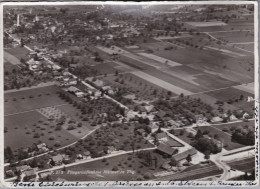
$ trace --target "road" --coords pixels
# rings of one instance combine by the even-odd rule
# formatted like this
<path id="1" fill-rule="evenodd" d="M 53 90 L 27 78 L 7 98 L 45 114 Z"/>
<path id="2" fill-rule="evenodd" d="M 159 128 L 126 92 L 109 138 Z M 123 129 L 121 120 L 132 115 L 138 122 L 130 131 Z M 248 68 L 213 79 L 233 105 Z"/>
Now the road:
<path id="1" fill-rule="evenodd" d="M 131 151 L 120 151 L 104 156 L 96 158 L 84 160 L 79 161 L 68 164 L 65 164 L 58 166 L 53 167 L 48 169 L 42 170 L 36 172 L 36 177 L 39 178 L 39 174 L 44 172 L 53 171 L 60 169 L 66 168 L 74 166 L 91 162 L 99 160 L 103 160 L 104 158 L 108 158 L 115 157 L 121 155 L 130 154 L 128 153 L 133 153 L 132 149 Z M 157 148 L 155 147 L 150 147 L 152 148 L 147 148 L 143 149 L 135 150 L 135 152 L 146 151 L 153 150 Z M 5 181 L 10 180 L 10 181 L 15 179 L 18 177 L 13 177 L 5 180 Z"/>
<path id="2" fill-rule="evenodd" d="M 181 180 L 186 177 L 190 176 L 194 176 L 200 174 L 210 172 L 215 170 L 219 170 L 219 168 L 217 166 L 213 165 L 213 166 L 202 168 L 197 169 L 185 172 L 180 172 L 175 174 L 169 175 L 162 177 L 151 180 L 154 181 L 162 181 L 173 180 L 177 180 L 177 181 Z"/>

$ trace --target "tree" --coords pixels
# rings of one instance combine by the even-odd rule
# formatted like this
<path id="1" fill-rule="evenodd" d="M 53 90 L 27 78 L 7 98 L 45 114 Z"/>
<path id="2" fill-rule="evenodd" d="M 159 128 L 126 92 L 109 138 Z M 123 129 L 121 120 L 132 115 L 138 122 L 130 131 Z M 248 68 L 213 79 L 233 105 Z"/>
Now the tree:
<path id="1" fill-rule="evenodd" d="M 208 150 L 204 152 L 204 156 L 205 155 L 204 157 L 208 162 L 210 158 L 210 150 L 209 152 Z"/>
<path id="2" fill-rule="evenodd" d="M 186 158 L 187 162 L 189 162 L 189 164 L 192 160 L 191 155 L 189 153 L 188 156 Z"/>

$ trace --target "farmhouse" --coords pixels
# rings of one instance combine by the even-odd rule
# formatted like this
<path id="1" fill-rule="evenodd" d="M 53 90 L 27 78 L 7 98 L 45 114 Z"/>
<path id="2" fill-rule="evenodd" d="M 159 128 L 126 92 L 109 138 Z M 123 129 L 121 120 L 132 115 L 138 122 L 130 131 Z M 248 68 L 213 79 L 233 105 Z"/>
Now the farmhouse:
<path id="1" fill-rule="evenodd" d="M 59 155 L 53 156 L 51 159 L 51 163 L 56 166 L 59 165 L 61 165 L 63 162 L 63 157 L 60 153 Z"/>
<path id="2" fill-rule="evenodd" d="M 175 155 L 172 156 L 173 159 L 178 162 L 182 160 L 187 158 L 188 155 L 191 155 L 192 156 L 196 154 L 197 152 L 195 148 L 192 148 L 188 150 L 181 153 L 179 153 Z"/>
<path id="3" fill-rule="evenodd" d="M 36 146 L 39 151 L 47 152 L 48 150 L 47 145 L 45 143 L 41 143 L 37 145 Z"/>
<path id="4" fill-rule="evenodd" d="M 26 179 L 30 179 L 28 180 L 32 179 L 36 177 L 36 170 L 38 169 L 33 168 L 35 169 L 31 169 L 24 172 L 24 175 L 28 178 Z"/>
<path id="5" fill-rule="evenodd" d="M 218 116 L 214 117 L 211 119 L 212 124 L 213 123 L 220 123 L 224 120 Z"/>
<path id="6" fill-rule="evenodd" d="M 32 168 L 28 165 L 24 165 L 22 166 L 16 167 L 16 171 L 19 172 L 23 172 Z"/>
<path id="7" fill-rule="evenodd" d="M 237 121 L 238 120 L 235 115 L 232 114 L 229 118 L 230 121 Z"/>
<path id="8" fill-rule="evenodd" d="M 171 156 L 175 153 L 175 149 L 170 147 L 166 145 L 161 143 L 157 148 L 158 151 L 169 156 Z"/>

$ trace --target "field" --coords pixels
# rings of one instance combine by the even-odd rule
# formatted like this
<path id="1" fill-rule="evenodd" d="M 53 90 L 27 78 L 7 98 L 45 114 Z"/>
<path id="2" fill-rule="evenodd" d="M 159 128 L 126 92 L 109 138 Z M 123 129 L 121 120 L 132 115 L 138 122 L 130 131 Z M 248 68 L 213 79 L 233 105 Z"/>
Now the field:
<path id="1" fill-rule="evenodd" d="M 217 134 L 219 137 L 221 142 L 223 143 L 223 147 L 227 150 L 231 150 L 245 146 L 243 145 L 242 145 L 233 141 L 232 142 L 231 135 L 228 134 L 211 126 L 203 126 L 201 127 L 197 127 L 196 130 L 201 130 L 202 132 L 206 131 L 210 132 L 207 134 L 211 137 L 215 137 L 213 136 Z"/>
<path id="2" fill-rule="evenodd" d="M 250 173 L 251 171 L 255 169 L 255 158 L 253 157 L 254 158 L 249 158 L 241 160 L 236 160 L 231 162 L 227 162 L 228 165 L 233 169 L 241 171 Z"/>
<path id="3" fill-rule="evenodd" d="M 161 63 L 164 64 L 174 67 L 175 66 L 179 66 L 182 64 L 166 59 L 152 54 L 144 53 L 138 53 L 138 54 L 148 58 L 152 59 Z"/>
<path id="4" fill-rule="evenodd" d="M 128 181 L 135 180 L 133 181 L 140 180 L 144 180 L 144 176 L 145 174 L 149 175 L 149 179 L 156 178 L 151 174 L 153 173 L 164 170 L 159 167 L 163 164 L 164 160 L 161 155 L 153 151 L 149 151 L 141 153 L 140 152 L 133 154 L 132 153 L 113 157 L 87 163 L 67 168 L 65 174 L 53 174 L 51 177 L 55 180 L 58 178 L 62 178 L 71 181 L 84 181 L 97 180 L 101 181 L 112 180 L 112 181 L 117 180 Z M 150 153 L 152 157 L 156 157 L 158 162 L 156 168 L 154 163 L 151 167 L 146 164 L 145 157 L 148 152 Z M 116 172 L 108 174 L 105 173 L 105 170 L 110 171 L 115 170 L 121 171 L 121 174 Z M 75 175 L 68 173 L 70 172 L 81 172 L 81 171 L 86 173 Z M 94 172 L 91 173 L 91 171 L 96 171 L 96 173 Z M 87 170 L 89 173 L 87 174 Z"/>
<path id="5" fill-rule="evenodd" d="M 5 147 L 9 146 L 13 149 L 14 153 L 16 150 L 28 147 L 30 147 L 35 143 L 36 145 L 39 141 L 44 142 L 50 147 L 54 147 L 55 144 L 66 145 L 76 141 L 77 138 L 72 135 L 65 130 L 55 131 L 56 124 L 54 122 L 48 121 L 46 117 L 36 111 L 32 111 L 30 112 L 20 113 L 20 114 L 9 116 L 5 116 L 4 124 L 8 131 L 4 135 L 4 145 Z M 50 137 L 54 138 L 50 140 Z M 36 134 L 38 135 L 36 138 Z"/>
<path id="6" fill-rule="evenodd" d="M 255 102 L 247 102 L 248 97 L 251 96 L 255 96 L 249 93 L 232 87 L 233 88 L 228 88 L 212 92 L 204 93 L 226 103 L 231 102 L 230 104 L 231 104 L 239 109 L 241 109 L 248 112 L 249 113 L 253 113 L 254 103 Z M 243 97 L 240 101 L 240 96 L 243 95 Z"/>
<path id="7" fill-rule="evenodd" d="M 61 99 L 56 92 L 61 91 L 61 89 L 56 86 L 49 86 L 47 87 L 43 87 L 8 93 L 5 94 L 5 126 L 8 131 L 5 135 L 5 146 L 9 146 L 15 149 L 25 147 L 30 147 L 33 143 L 37 143 L 39 140 L 46 143 L 50 147 L 54 147 L 64 146 L 73 142 L 85 135 L 96 127 L 90 126 L 90 122 L 82 122 L 82 118 L 81 111 L 73 106 L 73 105 Z M 62 116 L 65 116 L 64 124 L 58 128 L 57 124 Z M 24 140 L 21 142 L 16 141 L 20 139 L 19 134 Z M 68 129 L 70 125 L 73 125 L 74 129 Z M 20 131 L 24 128 L 24 133 Z M 39 134 L 36 136 L 35 136 L 37 132 Z M 80 122 L 80 126 L 77 126 Z"/>
<path id="8" fill-rule="evenodd" d="M 220 40 L 224 41 L 228 43 L 241 43 L 254 42 L 254 37 L 253 32 L 247 31 L 231 31 L 229 32 L 215 32 L 217 33 L 212 32 L 211 35 Z"/>
<path id="9" fill-rule="evenodd" d="M 159 85 L 156 85 L 148 80 L 143 79 L 140 74 L 136 73 L 137 72 L 134 72 L 130 73 L 126 73 L 124 74 L 120 77 L 113 76 L 105 77 L 104 80 L 108 85 L 118 88 L 124 87 L 127 88 L 127 94 L 135 94 L 136 99 L 147 100 L 153 100 L 155 96 L 156 97 L 163 96 L 167 96 L 167 93 L 169 89 L 165 89 Z M 171 96 L 176 96 L 177 94 L 172 92 Z M 118 82 L 114 81 L 118 78 Z M 154 90 L 156 90 L 156 94 L 155 95 Z M 123 79 L 123 84 L 122 82 Z"/>
<path id="10" fill-rule="evenodd" d="M 61 100 L 56 93 L 56 92 L 62 90 L 55 86 L 50 86 L 46 87 L 43 87 L 32 89 L 14 92 L 10 93 L 6 93 L 4 96 L 5 102 L 5 115 L 8 115 L 17 113 L 36 109 L 44 107 L 60 105 L 60 104 L 64 104 L 64 101 Z"/>
<path id="11" fill-rule="evenodd" d="M 214 21 L 216 22 L 187 22 L 185 23 L 195 27 L 204 27 L 219 26 L 223 26 L 227 25 L 226 23 L 218 21 Z"/>
<path id="12" fill-rule="evenodd" d="M 28 52 L 29 54 L 29 50 L 25 49 L 27 48 L 21 47 L 15 47 L 17 48 L 5 49 L 4 58 L 8 60 L 13 64 L 20 64 L 20 59 L 23 58 L 25 59 L 27 54 Z"/>

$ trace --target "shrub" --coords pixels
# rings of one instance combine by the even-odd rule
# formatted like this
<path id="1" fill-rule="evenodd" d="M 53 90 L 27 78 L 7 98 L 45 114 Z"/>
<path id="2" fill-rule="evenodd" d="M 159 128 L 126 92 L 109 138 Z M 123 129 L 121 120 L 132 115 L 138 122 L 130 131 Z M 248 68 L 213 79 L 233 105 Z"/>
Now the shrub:
<path id="1" fill-rule="evenodd" d="M 118 167 L 116 166 L 115 165 L 112 169 L 112 171 L 118 171 Z"/>

